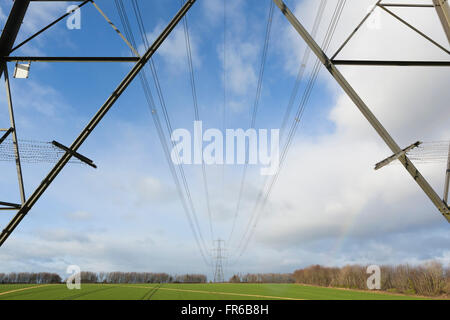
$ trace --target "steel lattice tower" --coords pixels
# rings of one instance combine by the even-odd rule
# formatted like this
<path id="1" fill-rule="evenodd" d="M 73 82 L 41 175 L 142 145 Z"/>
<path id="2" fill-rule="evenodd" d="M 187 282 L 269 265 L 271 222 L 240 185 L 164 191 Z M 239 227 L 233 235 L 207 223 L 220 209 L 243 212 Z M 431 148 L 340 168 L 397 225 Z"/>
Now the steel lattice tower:
<path id="1" fill-rule="evenodd" d="M 224 249 L 225 248 L 221 245 L 224 244 L 224 240 L 219 239 L 214 242 L 218 245 L 217 246 L 214 250 L 216 251 L 215 262 L 214 282 L 224 282 L 223 263 L 224 258 L 225 258 L 223 254 Z"/>
<path id="2" fill-rule="evenodd" d="M 135 57 L 22 57 L 13 55 L 14 51 L 38 36 L 69 15 L 71 11 L 65 14 L 19 44 L 15 45 L 16 39 L 23 23 L 30 1 L 49 1 L 47 0 L 15 0 L 0 37 L 0 76 L 4 78 L 7 96 L 7 101 L 10 118 L 9 128 L 0 128 L 0 144 L 11 136 L 13 143 L 21 203 L 12 203 L 6 199 L 0 198 L 0 210 L 11 210 L 16 214 L 0 233 L 0 247 L 1 247 L 68 163 L 75 158 L 95 168 L 91 160 L 78 153 L 79 149 L 128 87 L 139 74 L 155 53 L 194 4 L 197 0 L 187 0 L 182 7 L 173 17 L 156 39 L 144 53 Z M 92 118 L 84 127 L 69 147 L 54 141 L 54 145 L 65 152 L 64 154 L 48 173 L 41 182 L 31 193 L 26 194 L 24 188 L 16 127 L 7 64 L 13 62 L 32 62 L 134 62 L 133 66 Z M 368 66 L 381 66 L 450 67 L 450 61 L 360 60 L 336 59 L 341 51 L 359 30 L 377 7 L 394 18 L 443 51 L 450 55 L 448 47 L 450 43 L 450 12 L 448 0 L 429 0 L 427 4 L 409 4 L 385 3 L 386 0 L 374 0 L 374 7 L 363 19 L 334 55 L 329 57 L 282 0 L 273 0 L 292 27 L 355 105 L 391 151 L 393 155 L 379 163 L 381 165 L 398 160 L 444 218 L 450 223 L 450 209 L 447 202 L 450 176 L 450 161 L 446 172 L 444 197 L 439 196 L 433 188 L 408 157 L 407 152 L 414 144 L 405 148 L 399 145 L 373 113 L 370 108 L 348 81 L 339 69 L 339 65 Z M 426 8 L 435 9 L 449 43 L 440 44 L 390 10 L 393 7 L 410 7 L 419 10 Z M 217 240 L 217 248 L 215 281 L 223 281 L 223 240 Z M 130 44 L 92 0 L 79 1 L 78 8 L 88 4 L 93 5 L 129 46 Z"/>
<path id="3" fill-rule="evenodd" d="M 9 210 L 16 211 L 16 214 L 0 234 L 0 248 L 58 175 L 71 160 L 75 158 L 95 168 L 93 161 L 77 152 L 81 146 L 128 87 L 139 74 L 162 44 L 172 32 L 197 0 L 187 0 L 155 40 L 149 47 L 144 54 L 133 57 L 20 57 L 11 55 L 15 50 L 32 40 L 86 4 L 92 4 L 133 51 L 137 52 L 93 0 L 78 1 L 82 2 L 72 10 L 63 15 L 19 44 L 14 45 L 31 1 L 49 1 L 47 0 L 16 0 L 13 5 L 0 37 L 0 76 L 4 77 L 7 96 L 7 101 L 10 118 L 10 128 L 0 128 L 0 144 L 11 135 L 13 143 L 21 200 L 20 204 L 0 200 L 0 210 Z M 89 122 L 84 127 L 78 136 L 70 146 L 65 146 L 55 141 L 51 144 L 64 151 L 63 155 L 33 192 L 27 197 L 24 190 L 19 148 L 13 110 L 13 101 L 11 93 L 7 66 L 8 62 L 40 62 L 135 62 L 132 68 L 127 74 Z M 29 65 L 20 68 L 29 69 Z"/>

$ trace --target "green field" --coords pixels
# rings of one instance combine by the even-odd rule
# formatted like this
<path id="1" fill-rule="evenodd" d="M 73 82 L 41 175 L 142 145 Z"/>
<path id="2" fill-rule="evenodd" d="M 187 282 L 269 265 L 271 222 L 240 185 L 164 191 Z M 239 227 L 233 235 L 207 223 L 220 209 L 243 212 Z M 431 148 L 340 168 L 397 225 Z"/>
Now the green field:
<path id="1" fill-rule="evenodd" d="M 161 285 L 149 284 L 126 284 L 122 285 L 108 284 L 82 284 L 81 290 L 68 290 L 65 285 L 56 284 L 54 285 L 0 285 L 0 300 L 295 300 L 299 299 L 330 300 L 388 300 L 421 299 L 417 297 L 397 295 L 384 293 L 366 292 L 328 288 L 313 287 L 294 284 L 165 284 Z"/>

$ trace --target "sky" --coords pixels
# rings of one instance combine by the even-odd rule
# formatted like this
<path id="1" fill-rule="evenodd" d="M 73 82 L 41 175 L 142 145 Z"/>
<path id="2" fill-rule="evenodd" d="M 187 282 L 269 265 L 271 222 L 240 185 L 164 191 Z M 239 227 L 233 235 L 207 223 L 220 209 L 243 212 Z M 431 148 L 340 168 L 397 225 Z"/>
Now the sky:
<path id="1" fill-rule="evenodd" d="M 213 231 L 211 235 L 201 165 L 184 166 L 205 245 L 208 265 L 203 260 L 181 203 L 139 81 L 134 81 L 78 151 L 97 163 L 98 169 L 71 163 L 60 174 L 0 250 L 0 272 L 23 271 L 51 271 L 64 275 L 69 265 L 78 265 L 85 271 L 139 271 L 179 273 L 206 273 L 211 280 L 213 272 L 214 239 L 225 239 L 225 278 L 239 272 L 289 272 L 313 264 L 340 266 L 347 264 L 419 264 L 433 259 L 450 265 L 449 225 L 402 166 L 392 165 L 374 172 L 373 165 L 392 154 L 389 149 L 329 74 L 322 68 L 277 181 L 243 254 L 238 249 L 264 180 L 257 166 L 249 166 L 236 226 L 230 238 L 243 171 L 243 165 L 206 165 Z M 225 16 L 223 0 L 198 0 L 188 14 L 188 20 L 200 117 L 205 128 L 249 129 L 257 87 L 270 0 L 227 0 Z M 133 66 L 129 63 L 48 63 L 34 62 L 28 79 L 10 79 L 19 139 L 60 142 L 68 146 Z M 450 138 L 449 75 L 445 68 L 403 67 L 346 67 L 338 68 L 399 144 L 405 147 L 417 141 L 442 141 Z M 281 124 L 305 49 L 304 43 L 275 6 L 272 29 L 256 122 L 257 129 L 279 129 Z M 15 52 L 19 56 L 130 56 L 129 49 L 91 4 L 81 8 L 81 30 L 68 30 L 65 19 Z M 377 8 L 375 19 L 361 29 L 338 56 L 342 59 L 445 60 L 449 56 Z M 193 129 L 194 113 L 183 27 L 180 23 L 155 55 L 154 60 L 173 128 Z M 179 0 L 140 1 L 147 37 L 152 42 L 179 9 Z M 32 2 L 16 43 L 20 42 L 64 13 L 69 3 Z M 327 54 L 332 55 L 368 11 L 374 0 L 348 0 Z M 447 48 L 448 43 L 435 11 L 429 8 L 391 9 Z M 20 202 L 14 162 L 0 162 L 0 201 Z M 288 0 L 287 5 L 310 32 L 320 3 L 315 0 Z M 23 164 L 25 188 L 28 195 L 36 188 L 53 164 Z M 443 194 L 445 163 L 417 166 L 439 195 Z M 330 21 L 337 0 L 329 0 L 315 40 L 321 44 Z M 117 26 L 123 30 L 113 1 L 97 0 L 98 4 Z M 5 94 L 3 89 L 0 93 L 0 127 L 9 127 L 9 118 Z M 311 55 L 294 109 L 298 106 L 315 60 Z M 130 0 L 123 0 L 136 38 L 140 39 Z M 0 6 L 0 29 L 4 24 L 13 2 L 1 1 Z M 12 212 L 1 212 L 0 227 L 4 227 L 13 216 Z M 146 68 L 154 97 L 158 101 L 150 70 Z M 13 74 L 14 64 L 9 62 L 9 73 Z M 157 105 L 157 112 L 162 117 L 161 107 Z M 293 112 L 288 123 L 295 121 Z"/>

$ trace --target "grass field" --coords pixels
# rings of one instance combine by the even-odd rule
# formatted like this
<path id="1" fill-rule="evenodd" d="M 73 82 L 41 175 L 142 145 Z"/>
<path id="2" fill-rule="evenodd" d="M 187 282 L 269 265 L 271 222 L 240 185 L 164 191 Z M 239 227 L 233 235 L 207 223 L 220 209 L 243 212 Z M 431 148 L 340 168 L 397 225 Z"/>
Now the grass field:
<path id="1" fill-rule="evenodd" d="M 324 300 L 388 300 L 421 299 L 416 297 L 380 293 L 305 286 L 294 284 L 165 284 L 161 286 L 152 284 L 127 284 L 123 285 L 105 284 L 82 284 L 81 290 L 70 290 L 64 285 L 54 284 L 56 285 L 0 285 L 0 300 L 300 300 L 305 299 Z"/>

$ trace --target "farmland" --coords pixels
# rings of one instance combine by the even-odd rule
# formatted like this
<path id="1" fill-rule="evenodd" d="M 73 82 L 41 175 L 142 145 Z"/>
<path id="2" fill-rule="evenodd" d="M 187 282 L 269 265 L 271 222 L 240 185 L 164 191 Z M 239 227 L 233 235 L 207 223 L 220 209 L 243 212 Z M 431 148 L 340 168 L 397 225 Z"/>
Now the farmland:
<path id="1" fill-rule="evenodd" d="M 304 300 L 390 300 L 421 299 L 417 297 L 406 296 L 383 293 L 317 287 L 292 284 L 232 284 L 225 283 L 221 284 L 93 284 L 82 284 L 81 290 L 68 290 L 65 284 L 33 285 L 0 285 L 0 300 Z"/>

